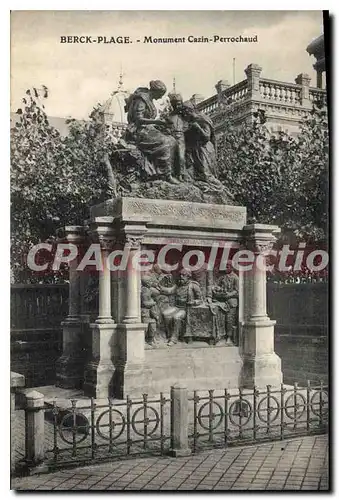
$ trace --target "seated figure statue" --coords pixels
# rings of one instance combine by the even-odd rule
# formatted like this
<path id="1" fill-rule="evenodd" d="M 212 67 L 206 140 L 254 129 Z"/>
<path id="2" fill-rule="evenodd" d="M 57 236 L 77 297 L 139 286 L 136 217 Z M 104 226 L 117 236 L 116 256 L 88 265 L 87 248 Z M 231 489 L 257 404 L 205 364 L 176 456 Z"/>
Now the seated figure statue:
<path id="1" fill-rule="evenodd" d="M 180 336 L 184 337 L 187 317 L 187 311 L 189 307 L 202 305 L 203 301 L 201 288 L 198 282 L 192 280 L 192 274 L 190 271 L 183 269 L 180 273 L 178 285 L 174 285 L 169 291 L 169 293 L 175 293 L 175 306 L 169 306 L 162 310 L 165 326 L 169 336 L 168 343 L 169 346 L 175 344 L 180 340 Z"/>
<path id="2" fill-rule="evenodd" d="M 133 141 L 149 162 L 148 169 L 148 173 L 151 178 L 152 174 L 155 178 L 162 179 L 174 184 L 179 184 L 179 181 L 173 177 L 173 169 L 174 161 L 177 149 L 177 144 L 175 138 L 165 132 L 166 121 L 157 119 L 157 111 L 153 101 L 161 98 L 166 93 L 166 87 L 164 83 L 158 80 L 151 80 L 149 89 L 141 87 L 137 89 L 126 101 L 125 111 L 127 112 L 127 118 L 128 124 L 126 134 L 126 141 Z"/>

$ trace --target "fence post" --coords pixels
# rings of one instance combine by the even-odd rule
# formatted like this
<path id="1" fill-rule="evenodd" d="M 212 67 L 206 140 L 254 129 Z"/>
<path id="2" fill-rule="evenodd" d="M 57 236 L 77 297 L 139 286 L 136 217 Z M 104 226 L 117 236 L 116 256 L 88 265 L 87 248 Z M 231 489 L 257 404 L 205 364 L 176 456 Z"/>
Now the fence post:
<path id="1" fill-rule="evenodd" d="M 17 427 L 16 398 L 16 394 L 19 390 L 21 388 L 25 386 L 25 377 L 21 374 L 15 372 L 11 372 L 10 377 L 10 381 L 11 389 L 10 387 L 11 397 L 10 409 L 11 411 L 11 473 L 15 473 L 15 468 L 17 440 Z"/>
<path id="2" fill-rule="evenodd" d="M 26 454 L 25 458 L 27 463 L 30 465 L 37 465 L 44 461 L 44 395 L 35 390 L 31 390 L 25 394 L 26 398 L 25 415 L 25 450 Z"/>
<path id="3" fill-rule="evenodd" d="M 178 383 L 171 387 L 171 443 L 170 454 L 175 457 L 182 457 L 191 455 L 191 450 L 188 445 L 188 391 L 186 387 Z"/>

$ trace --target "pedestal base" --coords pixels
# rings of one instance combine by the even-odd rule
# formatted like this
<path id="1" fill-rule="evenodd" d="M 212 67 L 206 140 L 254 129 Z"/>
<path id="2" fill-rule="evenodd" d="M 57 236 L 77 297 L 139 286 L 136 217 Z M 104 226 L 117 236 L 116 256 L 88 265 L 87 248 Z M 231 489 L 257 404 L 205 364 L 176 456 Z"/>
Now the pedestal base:
<path id="1" fill-rule="evenodd" d="M 241 351 L 243 364 L 240 383 L 241 387 L 248 388 L 264 388 L 268 385 L 275 386 L 279 386 L 282 382 L 281 361 L 278 355 L 274 351 L 274 326 L 276 322 L 268 319 L 261 321 L 249 321 L 243 325 L 242 337 L 243 339 Z"/>
<path id="2" fill-rule="evenodd" d="M 63 329 L 63 353 L 56 363 L 56 385 L 63 388 L 81 388 L 83 384 L 83 379 L 84 369 L 88 355 L 88 322 L 87 324 L 81 321 L 67 321 L 62 323 Z"/>
<path id="3" fill-rule="evenodd" d="M 267 385 L 278 387 L 283 381 L 281 369 L 281 360 L 275 353 L 267 354 L 266 355 L 249 357 L 243 357 L 243 365 L 241 377 L 241 387 L 251 389 L 255 387 L 259 388 L 266 388 Z"/>
<path id="4" fill-rule="evenodd" d="M 95 323 L 90 325 L 92 338 L 92 360 L 86 365 L 84 379 L 84 385 L 83 387 L 85 396 L 96 398 L 107 398 L 113 396 L 113 380 L 115 369 L 113 361 L 113 354 L 116 349 L 116 335 L 117 325 L 113 322 L 101 324 Z"/>
<path id="5" fill-rule="evenodd" d="M 191 455 L 192 454 L 192 450 L 189 448 L 185 448 L 187 449 L 170 449 L 169 451 L 169 455 L 176 458 L 182 457 L 186 457 Z"/>
<path id="6" fill-rule="evenodd" d="M 118 354 L 115 360 L 116 368 L 114 378 L 114 388 L 113 392 L 114 396 L 120 399 L 124 399 L 127 395 L 130 396 L 139 395 L 145 392 L 144 380 L 147 375 L 148 371 L 145 367 L 145 331 L 148 325 L 141 323 L 122 323 L 118 325 Z"/>
<path id="7" fill-rule="evenodd" d="M 131 364 L 120 367 L 116 367 L 114 387 L 118 389 L 114 397 L 125 398 L 127 394 L 131 397 L 140 397 L 141 394 L 146 393 L 151 396 L 158 396 L 160 392 L 168 393 L 171 386 L 179 382 L 184 384 L 190 390 L 206 390 L 216 388 L 225 388 L 238 387 L 239 383 L 242 365 L 238 347 L 230 346 L 191 347 L 186 346 L 182 347 L 171 347 L 159 349 L 146 349 L 145 358 L 143 365 Z"/>

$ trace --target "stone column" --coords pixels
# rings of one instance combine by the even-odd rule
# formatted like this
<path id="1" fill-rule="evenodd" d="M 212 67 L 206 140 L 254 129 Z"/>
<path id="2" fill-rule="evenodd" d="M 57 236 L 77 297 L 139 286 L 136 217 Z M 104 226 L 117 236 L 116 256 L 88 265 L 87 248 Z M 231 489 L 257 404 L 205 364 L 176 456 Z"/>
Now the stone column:
<path id="1" fill-rule="evenodd" d="M 108 254 L 112 251 L 115 241 L 113 230 L 110 224 L 100 221 L 95 221 L 90 227 L 90 232 L 93 242 L 100 244 L 102 263 L 102 267 L 99 271 L 99 307 L 98 316 L 95 322 L 90 325 L 91 333 L 91 360 L 87 363 L 85 371 L 84 392 L 86 396 L 97 398 L 104 398 L 111 397 L 113 393 L 113 377 L 115 368 L 113 363 L 114 351 L 116 340 L 115 336 L 117 327 L 111 313 L 111 273 L 107 263 Z"/>
<path id="2" fill-rule="evenodd" d="M 241 386 L 246 388 L 263 387 L 267 385 L 278 386 L 282 382 L 281 361 L 274 351 L 274 326 L 276 322 L 268 317 L 266 307 L 266 257 L 269 251 L 273 248 L 273 244 L 276 239 L 274 235 L 280 231 L 277 226 L 258 224 L 253 224 L 244 227 L 243 231 L 245 248 L 252 251 L 255 257 L 255 261 L 252 270 L 243 272 L 244 299 L 242 329 L 242 337 L 240 347 L 240 352 L 243 362 L 241 378 Z"/>
<path id="3" fill-rule="evenodd" d="M 140 292 L 141 288 L 140 279 L 140 271 L 137 266 L 138 262 L 137 255 L 141 248 L 142 238 L 146 231 L 146 225 L 140 221 L 131 223 L 125 223 L 120 235 L 119 241 L 123 247 L 128 250 L 128 259 L 126 271 L 122 271 L 123 275 L 124 287 L 119 290 L 124 294 L 120 302 L 124 312 L 118 328 L 119 356 L 116 376 L 115 395 L 122 398 L 128 395 L 133 396 L 133 394 L 142 393 L 143 379 L 145 375 L 144 367 L 145 351 L 145 330 L 147 326 L 141 322 L 141 317 Z"/>
<path id="4" fill-rule="evenodd" d="M 260 76 L 262 69 L 262 67 L 257 64 L 253 64 L 248 65 L 246 69 L 244 70 L 247 77 L 249 94 L 252 99 L 256 99 L 260 97 L 260 90 L 259 86 L 260 80 Z"/>
<path id="5" fill-rule="evenodd" d="M 311 79 L 309 75 L 301 73 L 302 74 L 299 74 L 295 80 L 295 84 L 301 85 L 301 105 L 304 107 L 311 108 L 312 106 L 311 102 L 309 98 L 309 90 Z"/>
<path id="6" fill-rule="evenodd" d="M 139 252 L 141 248 L 141 244 L 142 236 L 132 236 L 128 234 L 124 236 L 125 248 L 127 247 L 129 251 L 126 273 L 125 310 L 124 318 L 122 322 L 129 324 L 141 322 L 140 307 L 140 271 L 137 266 L 135 260 L 137 252 Z"/>
<path id="7" fill-rule="evenodd" d="M 78 256 L 69 263 L 69 314 L 62 324 L 63 332 L 63 355 L 57 360 L 56 367 L 56 371 L 57 385 L 64 388 L 80 388 L 83 380 L 83 373 L 86 355 L 84 344 L 84 318 L 82 314 L 80 278 L 80 273 L 76 270 L 79 260 Z M 66 226 L 65 233 L 67 242 L 76 245 L 79 250 L 85 241 L 85 228 L 82 226 Z"/>

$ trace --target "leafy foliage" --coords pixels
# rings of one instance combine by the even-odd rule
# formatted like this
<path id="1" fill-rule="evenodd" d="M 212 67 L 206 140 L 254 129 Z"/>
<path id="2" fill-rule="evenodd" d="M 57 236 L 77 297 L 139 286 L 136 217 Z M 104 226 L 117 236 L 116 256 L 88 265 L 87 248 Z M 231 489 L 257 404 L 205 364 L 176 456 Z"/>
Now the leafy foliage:
<path id="1" fill-rule="evenodd" d="M 250 217 L 259 222 L 279 225 L 285 231 L 291 231 L 297 239 L 306 241 L 325 240 L 327 232 L 328 181 L 328 161 L 329 151 L 327 113 L 321 106 L 316 106 L 305 119 L 301 127 L 301 133 L 295 136 L 282 132 L 275 134 L 269 133 L 265 125 L 265 118 L 263 114 L 258 113 L 253 124 L 244 124 L 238 128 L 228 123 L 225 133 L 218 142 L 218 162 L 220 178 L 233 193 L 238 203 L 246 206 Z"/>
<path id="2" fill-rule="evenodd" d="M 31 246 L 42 241 L 55 239 L 56 228 L 71 224 L 81 224 L 88 215 L 88 208 L 91 204 L 101 201 L 106 185 L 105 155 L 110 144 L 96 115 L 89 122 L 77 122 L 71 119 L 69 124 L 70 134 L 66 137 L 62 137 L 57 129 L 50 125 L 44 109 L 43 99 L 36 89 L 29 89 L 22 100 L 23 106 L 16 111 L 19 119 L 11 131 L 11 250 L 12 272 L 16 281 L 32 280 L 32 276 L 25 264 L 26 253 Z"/>
<path id="3" fill-rule="evenodd" d="M 11 131 L 11 221 L 12 229 L 11 248 L 12 270 L 15 282 L 41 281 L 26 268 L 25 257 L 31 246 L 42 241 L 54 241 L 57 228 L 67 225 L 80 224 L 88 217 L 88 208 L 106 198 L 108 193 L 128 192 L 136 174 L 142 177 L 143 172 L 137 150 L 113 138 L 104 122 L 100 105 L 93 110 L 88 121 L 69 120 L 69 133 L 65 138 L 49 123 L 43 104 L 49 90 L 44 86 L 42 94 L 35 89 L 28 90 L 17 113 L 19 119 Z M 327 114 L 322 108 L 316 106 L 302 125 L 302 133 L 296 137 L 281 132 L 277 135 L 271 136 L 265 127 L 263 114 L 258 114 L 254 124 L 245 124 L 237 128 L 229 124 L 218 145 L 219 178 L 235 196 L 237 202 L 248 207 L 249 216 L 259 221 L 276 224 L 293 231 L 298 238 L 313 240 L 323 239 L 327 233 L 328 143 Z M 61 279 L 67 275 L 67 270 L 63 270 L 59 276 L 51 275 L 48 280 Z M 163 115 L 169 110 L 164 106 Z"/>

